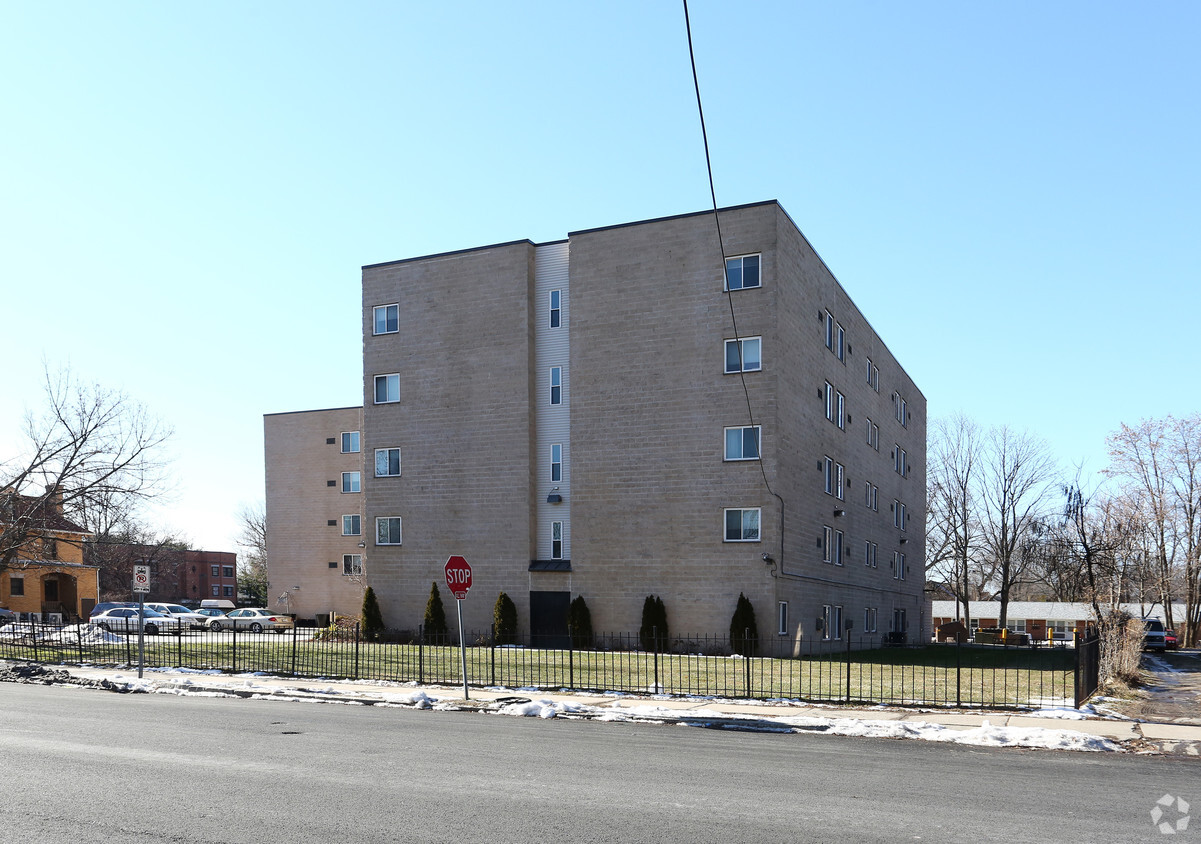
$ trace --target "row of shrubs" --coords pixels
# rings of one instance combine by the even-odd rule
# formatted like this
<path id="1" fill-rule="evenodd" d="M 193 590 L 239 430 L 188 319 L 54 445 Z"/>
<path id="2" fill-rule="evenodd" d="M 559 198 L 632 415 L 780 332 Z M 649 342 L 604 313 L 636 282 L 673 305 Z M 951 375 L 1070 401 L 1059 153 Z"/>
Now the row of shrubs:
<path id="1" fill-rule="evenodd" d="M 639 637 L 642 650 L 663 650 L 670 637 L 666 608 L 661 598 L 655 595 L 648 595 L 644 601 Z M 758 643 L 757 626 L 753 607 L 749 599 L 740 593 L 730 624 L 729 641 L 734 652 L 746 654 L 755 653 Z M 590 611 L 583 596 L 578 596 L 568 605 L 567 628 L 573 647 L 583 649 L 591 648 L 595 642 Z M 493 610 L 493 629 L 496 642 L 501 645 L 517 643 L 518 615 L 516 605 L 504 591 L 498 594 Z M 432 582 L 423 621 L 425 635 L 436 641 L 445 638 L 449 633 L 445 612 L 437 583 Z M 382 614 L 373 588 L 368 586 L 364 594 L 361 621 L 361 633 L 368 638 L 378 638 L 385 630 Z"/>

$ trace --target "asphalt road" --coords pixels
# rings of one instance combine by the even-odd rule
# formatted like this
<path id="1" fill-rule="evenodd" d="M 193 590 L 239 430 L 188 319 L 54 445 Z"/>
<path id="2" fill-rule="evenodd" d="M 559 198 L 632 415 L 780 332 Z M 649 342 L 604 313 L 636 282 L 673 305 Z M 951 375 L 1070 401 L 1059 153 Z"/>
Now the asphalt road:
<path id="1" fill-rule="evenodd" d="M 1163 841 L 1149 814 L 1165 793 L 1183 798 L 1201 809 L 1201 765 L 1195 761 L 1137 755 L 971 748 L 928 743 L 801 734 L 729 732 L 693 728 L 252 700 L 119 694 L 87 689 L 0 684 L 0 842 L 56 841 L 123 842 L 517 842 L 558 840 L 576 842 L 1007 841 Z M 1171 840 L 1201 839 L 1201 822 Z M 1174 806 L 1164 817 L 1173 822 L 1179 818 Z"/>

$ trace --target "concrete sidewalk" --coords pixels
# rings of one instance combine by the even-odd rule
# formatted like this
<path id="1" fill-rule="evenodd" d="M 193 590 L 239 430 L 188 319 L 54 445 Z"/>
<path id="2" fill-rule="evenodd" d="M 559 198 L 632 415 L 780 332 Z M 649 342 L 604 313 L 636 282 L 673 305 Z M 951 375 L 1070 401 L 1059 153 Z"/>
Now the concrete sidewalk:
<path id="1" fill-rule="evenodd" d="M 1118 743 L 1127 751 L 1201 757 L 1201 727 L 1125 720 L 1093 716 L 1063 718 L 996 710 L 947 710 L 885 706 L 858 708 L 833 705 L 620 694 L 606 694 L 520 689 L 472 688 L 466 700 L 460 687 L 252 675 L 238 675 L 157 669 L 145 671 L 141 683 L 147 691 L 227 694 L 245 697 L 260 697 L 342 703 L 416 706 L 448 710 L 496 711 L 515 704 L 541 702 L 554 705 L 560 715 L 642 721 L 685 723 L 736 729 L 825 729 L 803 726 L 807 722 L 835 724 L 892 722 L 917 728 L 934 725 L 953 732 L 1002 727 L 1074 732 Z M 138 687 L 137 669 L 54 666 L 77 680 Z"/>

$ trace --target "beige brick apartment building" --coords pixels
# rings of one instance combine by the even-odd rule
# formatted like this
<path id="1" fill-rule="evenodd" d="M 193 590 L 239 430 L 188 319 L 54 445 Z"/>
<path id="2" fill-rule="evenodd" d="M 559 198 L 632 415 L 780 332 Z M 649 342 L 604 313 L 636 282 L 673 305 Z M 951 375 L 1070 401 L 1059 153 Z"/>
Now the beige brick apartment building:
<path id="1" fill-rule="evenodd" d="M 268 551 L 272 594 L 285 592 L 302 618 L 331 610 L 356 614 L 362 592 L 351 573 L 361 564 L 391 627 L 416 628 L 448 556 L 464 555 L 474 567 L 474 586 L 463 607 L 466 626 L 485 630 L 502 589 L 517 603 L 523 632 L 561 633 L 567 603 L 582 594 L 598 631 L 637 631 L 646 595 L 663 598 L 673 634 L 725 633 L 740 592 L 753 601 L 762 637 L 838 639 L 849 622 L 855 634 L 907 631 L 912 639 L 923 625 L 926 400 L 779 204 L 773 201 L 720 211 L 726 274 L 712 211 L 577 232 L 546 245 L 522 241 L 363 267 L 364 407 L 267 416 Z M 352 432 L 359 451 L 342 447 Z"/>

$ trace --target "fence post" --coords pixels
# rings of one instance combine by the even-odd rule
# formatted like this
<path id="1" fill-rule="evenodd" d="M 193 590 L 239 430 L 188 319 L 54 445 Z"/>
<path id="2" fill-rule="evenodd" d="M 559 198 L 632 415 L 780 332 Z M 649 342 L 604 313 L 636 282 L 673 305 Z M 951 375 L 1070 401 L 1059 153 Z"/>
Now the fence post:
<path id="1" fill-rule="evenodd" d="M 293 628 L 291 662 L 291 674 L 294 678 L 297 673 L 296 663 L 297 661 L 297 649 L 298 629 L 294 622 Z"/>
<path id="2" fill-rule="evenodd" d="M 83 623 L 82 622 L 76 626 L 78 647 L 79 651 L 79 662 L 84 663 L 82 632 Z"/>
<path id="3" fill-rule="evenodd" d="M 38 647 L 38 626 L 39 622 L 32 622 L 31 620 L 30 625 L 33 653 L 34 662 L 40 662 Z"/>
<path id="4" fill-rule="evenodd" d="M 652 645 L 654 657 L 654 693 L 658 694 L 660 689 L 659 682 L 658 640 L 657 631 L 657 626 L 652 626 Z"/>
<path id="5" fill-rule="evenodd" d="M 956 703 L 957 707 L 962 707 L 961 692 L 961 649 L 962 641 L 961 634 L 956 633 Z"/>
<path id="6" fill-rule="evenodd" d="M 744 627 L 744 648 L 747 652 L 744 656 L 744 694 L 749 699 L 752 695 L 752 671 L 751 664 L 754 646 L 751 641 L 749 633 L 749 627 Z"/>
<path id="7" fill-rule="evenodd" d="M 490 685 L 496 687 L 496 650 L 497 646 L 496 635 L 496 626 L 494 622 L 490 628 L 490 672 L 491 674 Z"/>
<path id="8" fill-rule="evenodd" d="M 846 699 L 847 703 L 851 703 L 851 639 L 849 629 L 843 633 L 846 637 L 846 660 L 845 664 L 846 670 Z"/>
<path id="9" fill-rule="evenodd" d="M 354 679 L 359 679 L 360 663 L 360 622 L 356 622 L 355 627 L 355 649 L 354 672 Z"/>
<path id="10" fill-rule="evenodd" d="M 423 625 L 419 625 L 418 632 L 419 664 L 419 684 L 424 684 L 424 629 Z"/>
<path id="11" fill-rule="evenodd" d="M 234 618 L 232 628 L 232 673 L 237 673 L 237 622 Z"/>

